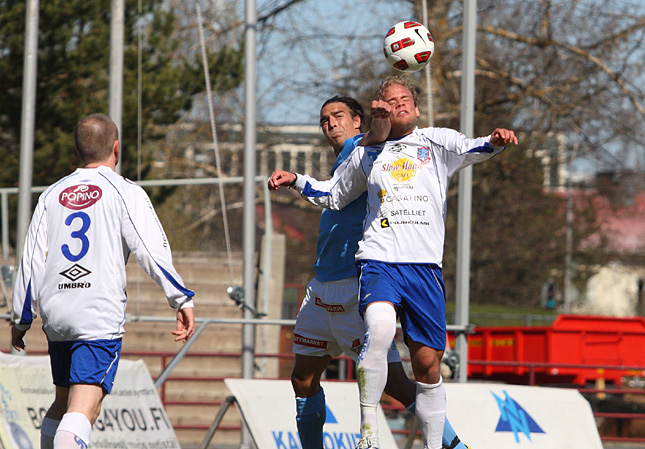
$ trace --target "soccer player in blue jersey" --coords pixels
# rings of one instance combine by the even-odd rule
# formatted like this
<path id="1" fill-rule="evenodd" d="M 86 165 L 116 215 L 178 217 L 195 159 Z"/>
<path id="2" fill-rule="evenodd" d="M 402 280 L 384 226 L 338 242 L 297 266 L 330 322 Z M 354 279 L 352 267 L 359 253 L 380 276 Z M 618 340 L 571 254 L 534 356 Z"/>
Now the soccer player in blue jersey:
<path id="1" fill-rule="evenodd" d="M 360 272 L 359 309 L 365 321 L 366 336 L 357 366 L 361 405 L 361 438 L 358 449 L 378 448 L 378 430 L 376 410 L 387 379 L 387 354 L 396 330 L 397 314 L 400 319 L 406 344 L 410 350 L 412 366 L 416 383 L 416 416 L 422 431 L 425 449 L 441 449 L 446 407 L 446 397 L 440 373 L 440 362 L 446 343 L 445 310 L 445 288 L 442 278 L 442 265 L 448 187 L 451 177 L 463 167 L 486 160 L 503 150 L 507 143 L 519 143 L 512 129 L 497 128 L 488 137 L 468 138 L 454 130 L 443 128 L 417 128 L 417 121 L 420 114 L 417 104 L 416 89 L 406 76 L 385 78 L 376 97 L 390 106 L 390 131 L 387 141 L 375 146 L 359 146 L 336 171 L 331 181 L 319 181 L 303 174 L 285 178 L 278 185 L 290 185 L 311 203 L 336 210 L 342 209 L 367 191 L 368 198 L 362 238 L 356 256 Z"/>
<path id="2" fill-rule="evenodd" d="M 79 121 L 74 130 L 75 146 L 84 166 L 49 187 L 39 198 L 25 242 L 22 260 L 17 275 L 13 298 L 12 346 L 19 351 L 25 348 L 24 336 L 34 320 L 38 306 L 47 338 L 55 393 L 54 401 L 44 417 L 41 428 L 41 449 L 84 449 L 88 447 L 91 428 L 100 413 L 102 400 L 112 389 L 120 355 L 126 306 L 126 263 L 131 252 L 135 254 L 138 263 L 163 289 L 169 305 L 177 311 L 176 341 L 186 341 L 194 332 L 193 291 L 186 288 L 173 266 L 169 243 L 148 196 L 140 187 L 114 172 L 120 153 L 117 127 L 110 118 L 102 114 L 92 114 Z"/>
<path id="3" fill-rule="evenodd" d="M 315 278 L 310 282 L 296 321 L 293 350 L 296 355 L 295 363 L 291 377 L 296 398 L 297 412 L 297 426 L 303 449 L 321 449 L 323 445 L 323 425 L 325 421 L 325 399 L 320 379 L 332 357 L 345 353 L 356 361 L 364 341 L 365 327 L 358 311 L 358 283 L 355 259 L 358 243 L 362 236 L 366 207 L 366 195 L 363 195 L 338 212 L 327 209 L 321 214 L 317 247 L 317 258 L 314 264 Z M 364 122 L 363 109 L 357 101 L 350 97 L 336 96 L 324 102 L 320 114 L 320 126 L 336 157 L 331 174 L 352 154 L 357 145 L 369 145 L 384 141 L 390 131 L 389 113 L 391 108 L 386 102 L 374 101 L 371 108 L 372 123 L 371 128 L 365 136 L 360 130 Z M 387 354 L 388 376 L 385 391 L 413 411 L 416 387 L 410 380 L 402 366 L 400 356 L 393 342 Z M 446 449 L 467 449 L 458 437 L 448 422 L 444 429 L 443 444 Z M 269 189 L 274 190 L 280 185 L 289 185 L 296 179 L 292 173 L 276 169 L 269 181 Z"/>

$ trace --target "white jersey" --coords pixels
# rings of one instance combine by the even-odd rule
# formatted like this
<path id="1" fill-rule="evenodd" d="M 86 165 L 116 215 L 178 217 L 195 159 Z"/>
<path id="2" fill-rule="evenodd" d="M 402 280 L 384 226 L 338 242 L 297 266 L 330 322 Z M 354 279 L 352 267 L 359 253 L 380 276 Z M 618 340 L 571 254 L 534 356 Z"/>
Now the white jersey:
<path id="1" fill-rule="evenodd" d="M 81 168 L 48 188 L 40 197 L 29 228 L 14 290 L 13 305 L 16 328 L 23 330 L 29 328 L 39 306 L 43 321 L 43 328 L 50 341 L 96 340 L 121 338 L 124 330 L 126 303 L 126 265 L 130 252 L 134 253 L 139 264 L 163 289 L 171 308 L 192 307 L 193 292 L 185 287 L 181 278 L 174 269 L 169 244 L 160 222 L 147 195 L 142 188 L 123 178 L 108 167 L 101 166 L 97 168 Z"/>
<path id="2" fill-rule="evenodd" d="M 503 149 L 490 145 L 490 136 L 471 139 L 452 129 L 440 128 L 416 128 L 413 132 L 399 139 L 368 147 L 358 147 L 352 154 L 335 172 L 331 180 L 318 181 L 306 175 L 297 175 L 295 187 L 304 198 L 316 205 L 333 209 L 341 209 L 367 190 L 368 194 L 366 217 L 363 224 L 363 236 L 356 254 L 356 260 L 373 260 L 395 263 L 430 263 L 442 266 L 448 185 L 453 174 L 463 167 L 488 159 Z"/>

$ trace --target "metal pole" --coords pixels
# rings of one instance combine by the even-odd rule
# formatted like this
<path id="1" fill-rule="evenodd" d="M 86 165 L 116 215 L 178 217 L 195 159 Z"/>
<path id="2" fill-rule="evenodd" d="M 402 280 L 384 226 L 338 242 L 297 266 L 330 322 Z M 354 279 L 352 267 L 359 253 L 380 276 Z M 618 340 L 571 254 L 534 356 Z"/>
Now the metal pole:
<path id="1" fill-rule="evenodd" d="M 16 265 L 20 264 L 25 240 L 31 216 L 31 192 L 33 169 L 33 155 L 35 119 L 36 89 L 38 46 L 39 0 L 28 0 L 26 11 L 26 30 L 24 52 L 22 112 L 21 141 L 18 207 L 16 253 Z"/>
<path id="2" fill-rule="evenodd" d="M 254 180 L 256 168 L 256 111 L 255 107 L 256 95 L 256 18 L 256 5 L 255 0 L 246 0 L 245 53 L 245 111 L 244 134 L 244 186 L 243 190 L 244 206 L 243 233 L 244 237 L 243 250 L 243 268 L 244 302 L 252 307 L 244 309 L 244 318 L 253 318 L 252 311 L 255 307 L 255 224 L 255 185 Z M 246 324 L 243 331 L 243 378 L 252 378 L 253 371 L 253 335 L 254 327 Z"/>
<path id="3" fill-rule="evenodd" d="M 20 162 L 16 250 L 16 267 L 20 264 L 31 215 L 31 192 L 33 172 L 33 156 L 35 121 L 37 78 L 38 41 L 39 0 L 28 0 L 26 7 L 26 29 L 24 51 L 24 56 L 22 98 L 22 118 L 20 152 Z M 26 355 L 26 350 L 18 353 L 12 346 L 11 353 L 15 354 Z M 16 276 L 17 270 L 14 270 L 12 277 Z"/>
<path id="4" fill-rule="evenodd" d="M 257 14 L 255 0 L 246 0 L 245 13 L 245 42 L 244 46 L 245 62 L 245 110 L 244 133 L 244 182 L 243 197 L 244 201 L 243 220 L 243 273 L 244 300 L 250 307 L 244 307 L 244 318 L 253 318 L 253 313 L 255 302 L 255 215 L 255 185 L 254 180 L 256 169 L 256 48 Z M 243 327 L 242 358 L 242 378 L 253 378 L 255 327 L 246 323 Z M 242 448 L 250 447 L 251 437 L 245 430 L 242 434 Z"/>
<path id="5" fill-rule="evenodd" d="M 1 208 L 2 220 L 1 224 L 2 238 L 2 256 L 5 261 L 9 258 L 9 240 L 8 233 L 9 235 L 8 212 L 8 192 L 2 192 L 1 197 Z"/>
<path id="6" fill-rule="evenodd" d="M 426 94 L 427 119 L 427 123 L 429 127 L 434 127 L 433 97 L 432 93 L 431 70 L 431 62 L 429 62 L 424 72 L 425 76 Z M 429 29 L 429 24 L 428 11 L 427 0 L 423 0 L 422 4 L 423 14 L 423 22 L 425 26 Z"/>
<path id="7" fill-rule="evenodd" d="M 119 132 L 119 141 L 123 143 L 122 130 L 122 102 L 123 80 L 124 25 L 125 7 L 125 0 L 112 0 L 111 5 L 110 40 L 109 83 L 109 107 L 108 114 L 116 125 Z M 120 160 L 116 167 L 116 172 L 120 174 L 122 165 Z M 121 146 L 121 156 L 123 153 L 123 146 Z"/>
<path id="8" fill-rule="evenodd" d="M 565 256 L 564 271 L 563 312 L 570 313 L 572 308 L 574 291 L 573 284 L 573 265 L 572 261 L 573 245 L 573 223 L 574 219 L 573 196 L 573 184 L 571 174 L 572 164 L 577 146 L 576 142 L 571 152 L 567 155 L 566 166 L 567 170 L 566 177 L 566 193 L 565 236 Z"/>
<path id="9" fill-rule="evenodd" d="M 472 165 L 459 172 L 458 227 L 457 232 L 456 305 L 456 325 L 466 326 L 469 321 L 469 287 L 472 209 Z M 468 137 L 473 137 L 474 131 L 475 66 L 476 5 L 476 0 L 464 0 L 463 37 L 461 98 L 461 111 L 460 124 L 461 132 Z M 468 347 L 466 333 L 456 334 L 455 343 L 455 349 L 459 356 L 459 369 L 458 382 L 467 382 Z"/>

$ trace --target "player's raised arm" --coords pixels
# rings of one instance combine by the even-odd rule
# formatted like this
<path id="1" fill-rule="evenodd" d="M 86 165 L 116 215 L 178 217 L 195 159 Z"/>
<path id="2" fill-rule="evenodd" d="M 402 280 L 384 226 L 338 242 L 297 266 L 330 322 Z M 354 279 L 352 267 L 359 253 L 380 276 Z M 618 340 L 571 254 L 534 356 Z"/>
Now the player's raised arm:
<path id="1" fill-rule="evenodd" d="M 289 187 L 293 186 L 296 180 L 296 174 L 282 170 L 275 170 L 269 178 L 268 181 L 268 189 L 272 191 L 277 190 L 281 187 Z"/>
<path id="2" fill-rule="evenodd" d="M 390 133 L 391 127 L 390 117 L 391 107 L 387 102 L 379 99 L 372 101 L 371 108 L 371 122 L 370 129 L 357 144 L 361 146 L 365 146 L 374 145 L 385 141 Z"/>
<path id="3" fill-rule="evenodd" d="M 491 133 L 491 137 L 490 141 L 492 145 L 499 147 L 505 146 L 506 144 L 511 143 L 518 144 L 518 140 L 513 130 L 510 130 L 502 128 L 497 128 Z"/>
<path id="4" fill-rule="evenodd" d="M 343 162 L 335 171 L 332 179 L 325 181 L 320 181 L 310 176 L 298 174 L 293 188 L 298 191 L 305 200 L 317 206 L 335 210 L 340 210 L 360 196 L 367 188 L 366 170 L 361 164 L 372 164 L 367 156 L 364 147 L 357 147 L 350 157 Z"/>

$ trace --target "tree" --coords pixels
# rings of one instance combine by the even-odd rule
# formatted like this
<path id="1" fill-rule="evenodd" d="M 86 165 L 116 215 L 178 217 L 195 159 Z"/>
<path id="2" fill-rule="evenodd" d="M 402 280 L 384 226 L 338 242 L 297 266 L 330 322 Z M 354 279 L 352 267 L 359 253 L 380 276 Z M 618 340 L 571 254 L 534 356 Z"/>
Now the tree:
<path id="1" fill-rule="evenodd" d="M 72 129 L 80 117 L 93 112 L 107 112 L 109 73 L 110 2 L 106 0 L 95 2 L 54 0 L 50 2 L 41 2 L 39 15 L 38 66 L 36 108 L 36 128 L 34 148 L 34 185 L 46 185 L 71 172 L 78 164 L 74 151 Z M 122 141 L 122 175 L 135 179 L 140 169 L 145 176 L 153 151 L 150 147 L 163 136 L 164 126 L 178 121 L 185 112 L 191 109 L 193 95 L 204 90 L 201 63 L 194 53 L 186 51 L 184 42 L 177 37 L 175 10 L 162 2 L 144 1 L 140 14 L 134 1 L 127 1 L 125 11 L 125 30 Z M 25 1 L 3 0 L 0 16 L 0 85 L 4 86 L 0 101 L 0 157 L 4 161 L 0 170 L 0 185 L 8 186 L 17 185 L 21 118 L 22 74 L 24 51 Z M 240 84 L 242 76 L 239 42 L 210 51 L 210 68 L 214 89 L 232 89 Z M 138 49 L 141 34 L 141 60 L 142 86 L 141 92 L 142 140 L 148 149 L 143 155 L 143 167 L 137 167 Z"/>
<path id="2" fill-rule="evenodd" d="M 642 8 L 631 2 L 608 2 L 597 0 L 517 2 L 478 0 L 478 12 L 475 135 L 486 135 L 496 127 L 511 127 L 521 135 L 521 146 L 474 168 L 473 236 L 471 297 L 476 301 L 497 301 L 536 305 L 539 301 L 539 285 L 555 274 L 560 285 L 564 258 L 564 197 L 557 189 L 562 189 L 567 179 L 559 179 L 554 191 L 545 187 L 543 163 L 538 151 L 550 146 L 555 135 L 564 139 L 559 163 L 575 159 L 606 168 L 623 166 L 630 162 L 625 153 L 644 154 L 642 141 L 645 127 L 643 80 L 645 19 Z M 291 54 L 304 53 L 304 70 L 315 75 L 315 83 L 289 83 L 288 91 L 303 98 L 313 89 L 322 99 L 327 92 L 354 95 L 368 106 L 380 79 L 395 72 L 386 65 L 379 47 L 385 30 L 373 31 L 373 19 L 368 31 L 358 28 L 363 22 L 341 34 L 327 32 L 319 22 L 303 19 L 286 21 L 281 27 L 276 19 L 270 32 L 281 29 L 290 36 Z M 431 62 L 435 125 L 459 129 L 463 6 L 463 0 L 428 1 L 429 27 L 435 39 L 436 52 Z M 602 257 L 578 244 L 596 230 L 595 215 L 589 202 L 576 205 L 574 261 L 589 268 Z M 454 294 L 454 248 L 456 236 L 456 182 L 451 184 L 444 270 L 451 298 Z M 417 13 L 408 15 L 421 21 L 421 0 L 410 0 L 406 4 Z M 318 56 L 327 49 L 329 60 L 322 63 Z M 423 85 L 423 77 L 412 75 L 419 86 Z M 421 101 L 422 123 L 426 112 Z M 314 7 L 309 1 L 298 7 Z M 396 9 L 401 12 L 406 6 L 397 4 Z M 366 43 L 370 43 L 372 50 L 365 51 Z M 581 280 L 588 273 L 579 272 Z"/>
<path id="3" fill-rule="evenodd" d="M 637 87 L 642 78 L 645 18 L 635 5 L 590 1 L 559 2 L 546 1 L 523 3 L 508 1 L 478 3 L 476 128 L 475 135 L 485 134 L 497 126 L 511 127 L 523 133 L 521 151 L 504 154 L 489 163 L 475 167 L 473 202 L 472 298 L 476 301 L 522 302 L 537 305 L 540 284 L 555 274 L 561 286 L 564 255 L 564 199 L 542 189 L 541 166 L 534 151 L 547 147 L 554 134 L 564 139 L 562 164 L 570 158 L 582 158 L 616 168 L 625 167 L 627 149 L 641 148 L 645 117 L 643 90 Z M 432 68 L 435 82 L 435 101 L 439 106 L 438 122 L 457 128 L 460 74 L 461 1 L 432 2 L 431 29 L 436 29 L 440 56 Z M 577 280 L 581 283 L 606 256 L 599 251 L 581 248 L 580 243 L 597 229 L 596 217 L 590 200 L 576 204 L 574 261 L 578 264 Z M 446 268 L 451 269 L 455 226 L 449 223 Z M 562 188 L 567 179 L 560 179 L 558 187 Z"/>

